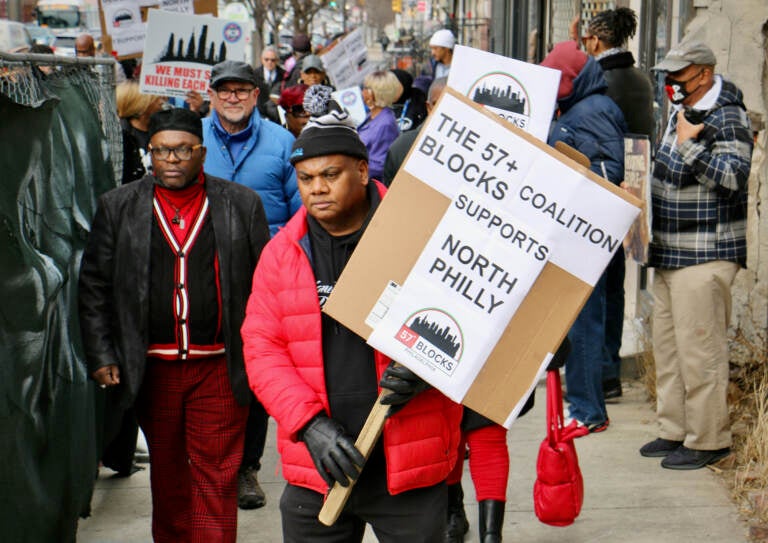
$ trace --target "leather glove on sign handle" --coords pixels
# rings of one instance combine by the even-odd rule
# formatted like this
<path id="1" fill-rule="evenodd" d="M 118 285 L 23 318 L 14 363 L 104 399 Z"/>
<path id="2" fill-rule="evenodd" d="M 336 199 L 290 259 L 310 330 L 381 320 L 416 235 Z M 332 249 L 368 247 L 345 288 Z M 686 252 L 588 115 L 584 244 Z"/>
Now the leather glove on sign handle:
<path id="1" fill-rule="evenodd" d="M 317 470 L 330 488 L 336 482 L 345 487 L 349 486 L 349 478 L 356 480 L 365 462 L 365 458 L 355 446 L 352 438 L 347 435 L 342 425 L 324 415 L 318 415 L 309 422 L 303 431 L 301 438 L 305 443 Z"/>
<path id="2" fill-rule="evenodd" d="M 398 407 L 390 410 L 390 414 L 400 408 L 407 402 L 419 393 L 430 387 L 430 385 L 405 366 L 392 362 L 385 370 L 379 383 L 380 387 L 392 391 L 381 399 L 381 403 L 385 405 L 397 406 Z"/>

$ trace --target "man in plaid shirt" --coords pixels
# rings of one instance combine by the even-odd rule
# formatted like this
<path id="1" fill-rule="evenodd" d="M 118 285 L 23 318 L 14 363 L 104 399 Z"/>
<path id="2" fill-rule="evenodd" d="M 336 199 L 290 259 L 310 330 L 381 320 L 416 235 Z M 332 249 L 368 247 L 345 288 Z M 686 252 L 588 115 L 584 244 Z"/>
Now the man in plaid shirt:
<path id="1" fill-rule="evenodd" d="M 650 249 L 650 265 L 655 267 L 654 285 L 653 341 L 657 375 L 657 411 L 660 437 L 639 449 L 644 457 L 664 457 L 660 466 L 670 469 L 698 469 L 729 455 L 731 440 L 726 393 L 729 377 L 727 335 L 731 304 L 730 286 L 739 268 L 746 265 L 746 232 L 747 186 L 753 141 L 741 91 L 732 83 L 713 73 L 716 59 L 711 49 L 701 42 L 690 42 L 674 48 L 654 70 L 665 72 L 666 89 L 674 110 L 655 157 L 652 182 L 653 238 Z"/>

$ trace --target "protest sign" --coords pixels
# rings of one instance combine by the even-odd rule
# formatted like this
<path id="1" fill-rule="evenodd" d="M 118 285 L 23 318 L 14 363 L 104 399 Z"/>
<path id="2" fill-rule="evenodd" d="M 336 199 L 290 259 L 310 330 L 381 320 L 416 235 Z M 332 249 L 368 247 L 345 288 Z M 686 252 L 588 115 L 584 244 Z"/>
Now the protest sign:
<path id="1" fill-rule="evenodd" d="M 192 0 L 160 0 L 160 9 L 164 11 L 171 11 L 181 13 L 194 13 L 194 5 Z"/>
<path id="2" fill-rule="evenodd" d="M 560 75 L 559 71 L 465 46 L 455 45 L 448 81 L 448 85 L 474 102 L 484 106 L 516 126 L 532 134 L 541 140 L 546 141 L 555 108 Z"/>
<path id="3" fill-rule="evenodd" d="M 640 215 L 632 225 L 624 243 L 627 257 L 631 257 L 639 264 L 647 264 L 648 256 L 648 247 L 651 240 L 651 200 L 650 181 L 651 147 L 649 138 L 644 136 L 625 137 L 625 168 L 624 185 L 627 190 L 645 203 Z"/>
<path id="4" fill-rule="evenodd" d="M 211 67 L 222 60 L 244 60 L 245 30 L 241 23 L 204 15 L 195 15 L 157 10 L 150 10 L 148 20 L 140 87 L 142 93 L 181 97 L 191 90 L 199 91 L 206 99 Z"/>
<path id="5" fill-rule="evenodd" d="M 333 92 L 331 96 L 337 103 L 347 110 L 350 116 L 358 127 L 366 118 L 366 111 L 361 90 L 359 86 L 355 86 L 339 90 Z"/>
<path id="6" fill-rule="evenodd" d="M 145 37 L 146 25 L 142 22 L 139 2 L 135 0 L 99 0 L 103 17 L 103 34 L 109 35 L 109 50 L 114 51 L 118 58 L 124 58 L 141 53 Z"/>
<path id="7" fill-rule="evenodd" d="M 497 422 L 509 427 L 628 230 L 639 211 L 639 201 L 540 141 L 448 88 L 429 118 L 326 303 L 323 311 L 365 338 L 372 346 L 403 364 L 456 401 L 461 402 Z"/>
<path id="8" fill-rule="evenodd" d="M 366 47 L 362 30 L 358 28 L 346 35 L 329 50 L 321 55 L 326 72 L 334 87 L 341 89 L 361 85 L 366 75 L 375 70 L 375 66 L 368 60 Z"/>

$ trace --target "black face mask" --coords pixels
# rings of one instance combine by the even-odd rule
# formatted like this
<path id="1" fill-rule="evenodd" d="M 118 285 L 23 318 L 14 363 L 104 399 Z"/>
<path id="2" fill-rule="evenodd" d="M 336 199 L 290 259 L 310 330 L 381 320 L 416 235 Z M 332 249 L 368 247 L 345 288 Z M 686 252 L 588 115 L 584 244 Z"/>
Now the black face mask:
<path id="1" fill-rule="evenodd" d="M 668 77 L 665 80 L 665 89 L 670 101 L 674 104 L 680 104 L 698 88 L 698 86 L 690 92 L 686 90 L 687 83 L 699 76 L 704 71 L 703 67 L 699 72 L 684 81 L 678 80 Z"/>

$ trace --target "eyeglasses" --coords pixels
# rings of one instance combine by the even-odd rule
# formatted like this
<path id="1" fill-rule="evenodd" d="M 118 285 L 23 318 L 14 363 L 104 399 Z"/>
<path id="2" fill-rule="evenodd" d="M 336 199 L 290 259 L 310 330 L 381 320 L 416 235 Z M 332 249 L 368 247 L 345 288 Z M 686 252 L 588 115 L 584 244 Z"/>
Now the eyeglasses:
<path id="1" fill-rule="evenodd" d="M 167 161 L 170 157 L 172 152 L 179 160 L 184 161 L 191 159 L 193 152 L 203 146 L 202 144 L 191 146 L 168 147 L 164 146 L 154 147 L 150 144 L 149 149 L 153 158 L 160 160 Z"/>
<path id="2" fill-rule="evenodd" d="M 292 116 L 301 118 L 310 117 L 310 113 L 305 111 L 302 105 L 295 105 L 288 108 L 287 113 L 291 114 Z"/>
<path id="3" fill-rule="evenodd" d="M 250 88 L 239 88 L 235 89 L 223 88 L 216 89 L 216 93 L 219 99 L 224 100 L 228 100 L 234 94 L 239 101 L 246 100 L 250 96 L 254 89 L 254 87 Z"/>
<path id="4" fill-rule="evenodd" d="M 278 59 L 276 58 L 271 58 L 268 57 L 261 59 L 265 62 L 277 62 Z"/>

